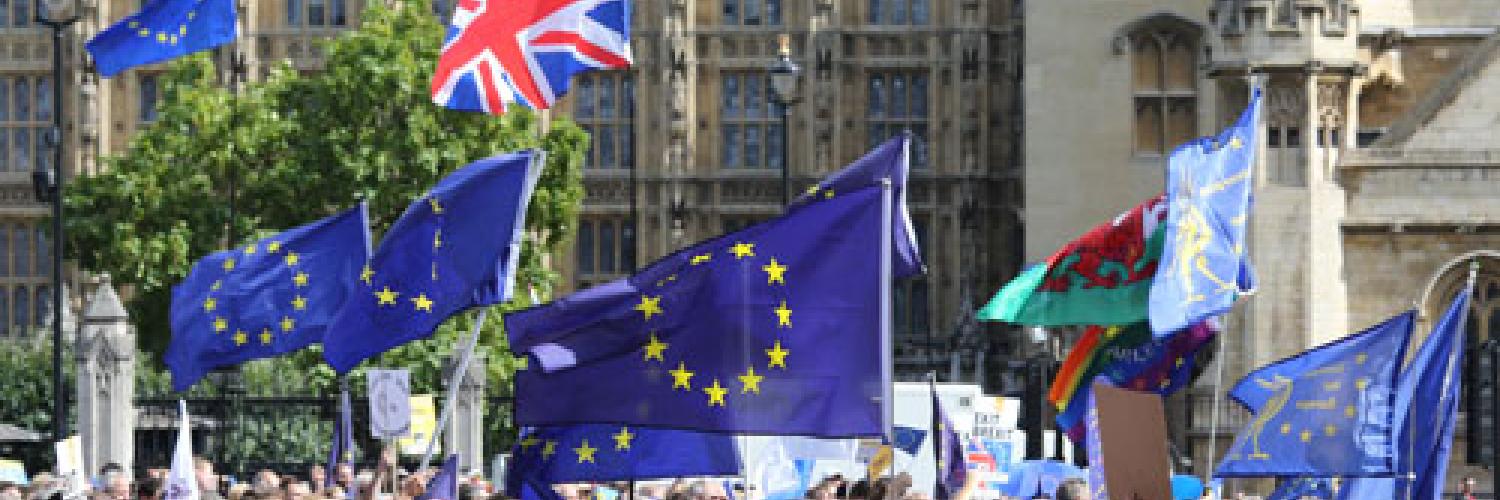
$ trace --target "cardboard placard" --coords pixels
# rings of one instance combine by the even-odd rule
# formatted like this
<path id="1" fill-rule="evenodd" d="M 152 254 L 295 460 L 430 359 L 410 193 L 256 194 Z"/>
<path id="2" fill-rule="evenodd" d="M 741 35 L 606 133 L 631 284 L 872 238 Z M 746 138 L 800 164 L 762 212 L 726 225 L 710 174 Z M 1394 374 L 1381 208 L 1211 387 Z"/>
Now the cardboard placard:
<path id="1" fill-rule="evenodd" d="M 1091 453 L 1090 460 L 1098 458 L 1101 463 L 1090 465 L 1097 472 L 1090 477 L 1102 476 L 1105 487 L 1102 491 L 1098 484 L 1091 484 L 1090 489 L 1097 494 L 1108 492 L 1106 497 L 1118 500 L 1143 500 L 1172 498 L 1164 412 L 1160 396 L 1154 393 L 1139 392 L 1117 388 L 1106 382 L 1095 381 L 1093 387 L 1094 408 L 1090 408 L 1089 423 L 1096 427 L 1096 433 L 1091 433 L 1090 448 L 1097 447 L 1097 452 Z M 1095 496 L 1093 500 L 1104 500 L 1105 496 Z"/>

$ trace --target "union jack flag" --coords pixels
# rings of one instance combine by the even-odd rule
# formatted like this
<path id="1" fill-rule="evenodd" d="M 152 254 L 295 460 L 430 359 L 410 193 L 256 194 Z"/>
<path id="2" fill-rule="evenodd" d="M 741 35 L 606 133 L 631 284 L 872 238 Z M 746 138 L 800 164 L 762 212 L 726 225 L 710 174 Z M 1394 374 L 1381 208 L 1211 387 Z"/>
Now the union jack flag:
<path id="1" fill-rule="evenodd" d="M 453 109 L 502 114 L 507 103 L 518 103 L 534 109 L 547 109 L 564 93 L 573 74 L 592 69 L 613 69 L 630 67 L 631 59 L 629 44 L 629 0 L 460 0 L 456 6 L 431 87 L 433 103 Z"/>

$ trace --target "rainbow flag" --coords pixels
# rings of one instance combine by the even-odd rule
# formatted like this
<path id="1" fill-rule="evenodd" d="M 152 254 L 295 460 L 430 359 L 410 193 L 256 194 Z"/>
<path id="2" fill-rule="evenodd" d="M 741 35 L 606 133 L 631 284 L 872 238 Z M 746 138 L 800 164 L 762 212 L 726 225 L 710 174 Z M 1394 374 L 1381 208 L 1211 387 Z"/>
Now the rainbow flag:
<path id="1" fill-rule="evenodd" d="M 1105 376 L 1118 387 L 1168 395 L 1187 385 L 1194 366 L 1194 354 L 1220 331 L 1216 320 L 1208 320 L 1163 338 L 1155 338 L 1145 321 L 1125 326 L 1111 327 L 1090 327 L 1063 364 L 1048 396 L 1060 412 L 1056 418 L 1059 428 L 1063 429 L 1076 441 L 1083 439 L 1085 434 L 1084 421 L 1090 384 L 1086 383 L 1099 375 Z"/>
<path id="2" fill-rule="evenodd" d="M 1126 325 L 1146 320 L 1150 290 L 1162 250 L 1164 221 L 1167 212 L 1164 194 L 1144 202 L 1107 223 L 1099 225 L 1057 251 L 1044 262 L 1027 269 L 1001 289 L 978 313 L 978 319 L 1040 326 L 1081 325 Z"/>

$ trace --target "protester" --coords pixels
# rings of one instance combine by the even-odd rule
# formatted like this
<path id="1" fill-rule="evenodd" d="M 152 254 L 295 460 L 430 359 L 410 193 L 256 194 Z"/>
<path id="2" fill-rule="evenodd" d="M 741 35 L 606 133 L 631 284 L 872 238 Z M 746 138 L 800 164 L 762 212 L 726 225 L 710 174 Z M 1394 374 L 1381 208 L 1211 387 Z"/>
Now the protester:
<path id="1" fill-rule="evenodd" d="M 136 488 L 136 498 L 139 500 L 161 500 L 163 483 L 162 479 L 149 475 L 137 483 Z"/>
<path id="2" fill-rule="evenodd" d="M 195 478 L 198 484 L 200 497 L 201 500 L 224 500 L 219 491 L 218 477 L 215 473 L 213 463 L 202 457 L 194 457 L 194 472 Z"/>
<path id="3" fill-rule="evenodd" d="M 1087 485 L 1083 480 L 1075 478 L 1071 478 L 1063 481 L 1059 484 L 1054 496 L 1055 500 L 1089 500 L 1089 494 Z"/>

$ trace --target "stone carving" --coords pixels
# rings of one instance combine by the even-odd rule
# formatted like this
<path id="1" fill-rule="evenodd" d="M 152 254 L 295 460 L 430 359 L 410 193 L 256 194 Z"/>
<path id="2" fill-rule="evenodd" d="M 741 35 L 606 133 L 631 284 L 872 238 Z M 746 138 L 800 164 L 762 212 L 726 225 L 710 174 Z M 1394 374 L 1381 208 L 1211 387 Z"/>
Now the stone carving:
<path id="1" fill-rule="evenodd" d="M 99 286 L 86 307 L 78 333 L 75 359 L 77 364 L 78 432 L 83 442 L 85 470 L 96 470 L 105 463 L 119 463 L 129 471 L 133 463 L 135 416 L 133 409 L 135 352 L 135 335 L 124 308 L 107 275 L 101 278 Z"/>
<path id="2" fill-rule="evenodd" d="M 445 453 L 457 453 L 460 457 L 459 470 L 482 470 L 484 466 L 483 441 L 485 424 L 483 410 L 485 406 L 484 396 L 486 385 L 486 359 L 481 355 L 476 353 L 459 382 L 457 395 L 455 399 L 454 411 L 444 432 Z M 445 362 L 443 380 L 451 380 L 458 361 L 457 357 L 449 357 Z"/>

